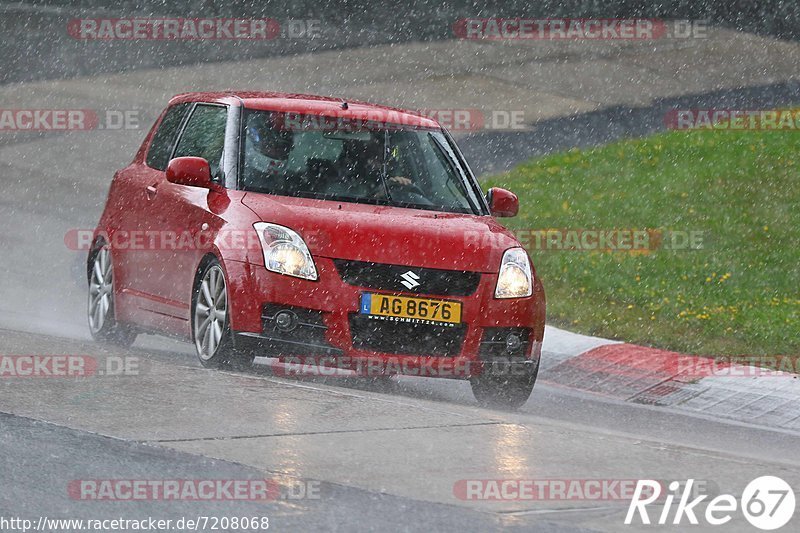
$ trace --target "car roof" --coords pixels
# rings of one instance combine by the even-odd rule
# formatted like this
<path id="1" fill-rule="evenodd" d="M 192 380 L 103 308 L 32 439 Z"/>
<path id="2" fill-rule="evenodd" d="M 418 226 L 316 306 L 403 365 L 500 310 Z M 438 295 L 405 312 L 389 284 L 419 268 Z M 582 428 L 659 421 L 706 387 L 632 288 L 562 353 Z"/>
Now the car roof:
<path id="1" fill-rule="evenodd" d="M 427 128 L 442 128 L 437 121 L 418 112 L 347 99 L 304 94 L 246 91 L 223 91 L 221 92 L 195 92 L 179 94 L 170 100 L 170 104 L 190 102 L 229 103 L 232 97 L 241 100 L 246 108 L 251 109 L 336 117 L 352 120 L 367 120 Z"/>

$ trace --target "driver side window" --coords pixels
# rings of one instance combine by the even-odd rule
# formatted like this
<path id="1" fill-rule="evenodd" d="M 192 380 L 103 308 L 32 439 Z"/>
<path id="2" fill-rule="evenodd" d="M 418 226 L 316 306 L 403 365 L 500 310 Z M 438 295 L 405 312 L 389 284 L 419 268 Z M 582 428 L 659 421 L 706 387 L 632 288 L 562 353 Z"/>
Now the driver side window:
<path id="1" fill-rule="evenodd" d="M 200 104 L 195 107 L 187 123 L 174 154 L 174 158 L 188 156 L 202 157 L 207 160 L 210 166 L 212 176 L 217 176 L 220 168 L 224 148 L 225 130 L 227 119 L 227 107 L 218 105 Z"/>

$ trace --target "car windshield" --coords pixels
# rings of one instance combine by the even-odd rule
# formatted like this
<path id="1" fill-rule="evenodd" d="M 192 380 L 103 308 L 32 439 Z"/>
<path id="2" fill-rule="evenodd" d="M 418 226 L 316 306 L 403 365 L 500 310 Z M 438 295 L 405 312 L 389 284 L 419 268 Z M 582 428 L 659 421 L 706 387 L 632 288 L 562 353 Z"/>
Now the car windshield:
<path id="1" fill-rule="evenodd" d="M 353 122 L 308 115 L 248 110 L 244 116 L 245 140 L 242 144 L 242 161 L 239 187 L 243 190 L 279 195 L 396 206 L 455 213 L 486 214 L 477 189 L 460 163 L 449 140 L 441 130 L 374 122 Z"/>

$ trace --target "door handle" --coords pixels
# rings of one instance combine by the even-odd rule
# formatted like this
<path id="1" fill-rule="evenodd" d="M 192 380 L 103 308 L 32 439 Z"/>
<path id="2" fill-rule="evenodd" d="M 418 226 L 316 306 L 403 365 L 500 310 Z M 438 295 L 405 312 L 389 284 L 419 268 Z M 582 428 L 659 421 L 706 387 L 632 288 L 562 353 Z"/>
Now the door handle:
<path id="1" fill-rule="evenodd" d="M 148 200 L 153 200 L 155 197 L 157 193 L 157 188 L 153 185 L 146 187 L 146 192 Z"/>

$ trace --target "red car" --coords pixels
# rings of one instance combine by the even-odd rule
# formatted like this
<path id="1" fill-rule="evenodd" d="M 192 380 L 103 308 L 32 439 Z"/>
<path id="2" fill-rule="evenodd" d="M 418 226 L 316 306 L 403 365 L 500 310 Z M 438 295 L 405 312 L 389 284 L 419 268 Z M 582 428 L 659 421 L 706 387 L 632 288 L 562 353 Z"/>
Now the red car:
<path id="1" fill-rule="evenodd" d="M 420 114 L 358 102 L 312 96 L 269 93 L 186 93 L 173 98 L 145 139 L 132 163 L 115 174 L 88 260 L 90 330 L 95 339 L 129 346 L 140 332 L 175 335 L 193 340 L 200 362 L 207 367 L 250 364 L 256 355 L 277 358 L 283 368 L 298 362 L 375 376 L 402 374 L 469 379 L 476 398 L 483 404 L 516 407 L 527 401 L 537 377 L 545 319 L 545 294 L 525 249 L 495 218 L 516 215 L 518 198 L 505 189 L 491 188 L 485 196 L 451 136 L 435 121 Z"/>

